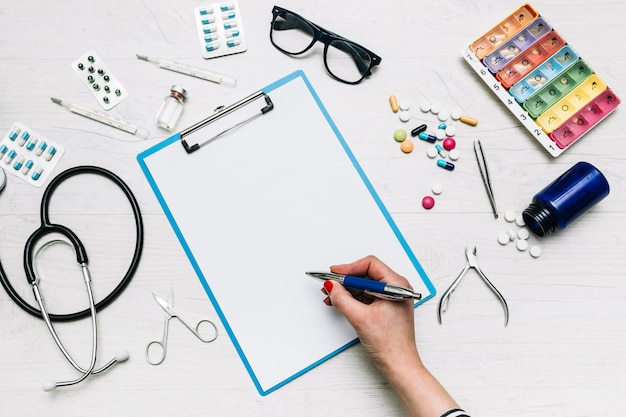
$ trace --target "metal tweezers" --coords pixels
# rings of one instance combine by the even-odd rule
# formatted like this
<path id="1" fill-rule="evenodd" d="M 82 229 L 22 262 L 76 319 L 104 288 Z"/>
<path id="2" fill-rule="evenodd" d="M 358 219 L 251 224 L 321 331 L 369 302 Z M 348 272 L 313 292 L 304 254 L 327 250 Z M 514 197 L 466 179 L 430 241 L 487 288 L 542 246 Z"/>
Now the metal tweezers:
<path id="1" fill-rule="evenodd" d="M 474 151 L 479 169 L 483 183 L 485 187 L 494 216 L 497 220 L 498 216 L 493 191 L 490 180 L 487 164 L 483 150 L 480 140 L 474 140 Z"/>
<path id="2" fill-rule="evenodd" d="M 469 248 L 465 248 L 466 258 L 466 265 L 459 275 L 453 282 L 440 299 L 438 311 L 438 320 L 441 325 L 442 323 L 442 313 L 446 311 L 449 304 L 449 300 L 452 293 L 457 287 L 467 271 L 471 268 L 474 268 L 480 277 L 499 300 L 504 310 L 505 320 L 505 327 L 508 323 L 509 317 L 509 312 L 507 304 L 504 298 L 501 294 L 489 280 L 482 271 L 478 265 L 476 256 L 477 250 L 475 246 L 471 252 Z"/>

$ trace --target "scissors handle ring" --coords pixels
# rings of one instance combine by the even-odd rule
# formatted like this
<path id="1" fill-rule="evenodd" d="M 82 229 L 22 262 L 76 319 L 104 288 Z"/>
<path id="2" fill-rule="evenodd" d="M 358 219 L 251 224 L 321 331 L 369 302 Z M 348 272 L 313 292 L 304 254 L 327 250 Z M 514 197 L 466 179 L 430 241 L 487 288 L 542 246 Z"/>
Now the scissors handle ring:
<path id="1" fill-rule="evenodd" d="M 147 344 L 145 353 L 146 359 L 151 365 L 158 365 L 162 363 L 165 359 L 167 351 L 168 330 L 169 326 L 169 318 L 165 318 L 164 323 L 164 327 L 163 336 L 161 340 L 155 340 Z M 155 360 L 151 359 L 150 352 L 151 348 L 154 352 L 154 346 L 158 346 L 161 355 L 159 359 Z"/>
<path id="2" fill-rule="evenodd" d="M 218 336 L 218 330 L 215 324 L 211 321 L 207 319 L 206 319 L 199 321 L 196 326 L 194 333 L 198 339 L 205 343 L 209 343 L 215 340 Z M 211 338 L 210 336 L 209 338 L 204 338 L 200 333 L 200 328 L 203 323 L 207 323 L 211 325 L 214 329 L 214 333 Z"/>

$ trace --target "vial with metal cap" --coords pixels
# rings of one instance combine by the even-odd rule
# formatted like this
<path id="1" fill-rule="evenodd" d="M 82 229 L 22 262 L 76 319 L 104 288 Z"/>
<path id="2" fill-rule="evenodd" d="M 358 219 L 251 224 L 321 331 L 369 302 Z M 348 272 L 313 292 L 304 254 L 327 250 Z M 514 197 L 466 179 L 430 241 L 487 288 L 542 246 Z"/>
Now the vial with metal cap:
<path id="1" fill-rule="evenodd" d="M 608 182 L 602 173 L 590 163 L 580 161 L 556 179 L 533 197 L 532 202 L 522 213 L 526 227 L 537 236 L 543 237 L 562 229 L 564 229 L 608 195 L 610 190 Z"/>
<path id="2" fill-rule="evenodd" d="M 159 127 L 171 131 L 177 122 L 182 110 L 184 102 L 187 96 L 187 91 L 183 88 L 173 84 L 170 90 L 170 95 L 165 97 L 157 115 L 156 122 Z"/>

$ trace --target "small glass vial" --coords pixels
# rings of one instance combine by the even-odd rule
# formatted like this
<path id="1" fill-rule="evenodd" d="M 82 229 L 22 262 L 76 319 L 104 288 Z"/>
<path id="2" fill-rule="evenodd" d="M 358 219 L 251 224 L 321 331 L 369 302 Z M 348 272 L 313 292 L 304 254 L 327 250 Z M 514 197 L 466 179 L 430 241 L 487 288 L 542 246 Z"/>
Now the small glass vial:
<path id="1" fill-rule="evenodd" d="M 596 204 L 608 195 L 610 190 L 608 182 L 601 172 L 592 165 L 586 162 L 579 162 L 572 167 L 534 196 L 530 205 L 523 211 L 522 215 L 527 228 L 536 235 L 542 237 L 565 228 Z"/>
<path id="2" fill-rule="evenodd" d="M 171 131 L 174 127 L 182 111 L 184 101 L 185 101 L 187 94 L 186 90 L 181 87 L 173 84 L 170 90 L 170 95 L 165 97 L 157 115 L 156 122 L 159 127 Z"/>

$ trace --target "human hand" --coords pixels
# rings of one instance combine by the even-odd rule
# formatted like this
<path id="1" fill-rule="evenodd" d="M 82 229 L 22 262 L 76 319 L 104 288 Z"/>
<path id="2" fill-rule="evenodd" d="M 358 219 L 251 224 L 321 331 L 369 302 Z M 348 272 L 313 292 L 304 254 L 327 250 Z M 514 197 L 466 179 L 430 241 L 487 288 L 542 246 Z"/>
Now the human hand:
<path id="1" fill-rule="evenodd" d="M 410 417 L 421 417 L 441 415 L 447 410 L 457 409 L 458 405 L 430 372 L 422 364 L 416 345 L 414 323 L 414 308 L 411 300 L 391 301 L 368 295 L 358 291 L 348 290 L 338 283 L 326 280 L 322 291 L 329 296 L 324 299 L 325 304 L 333 306 L 346 317 L 357 333 L 362 344 L 376 366 L 398 394 Z M 368 256 L 349 264 L 331 266 L 331 272 L 364 277 L 383 282 L 411 288 L 408 280 L 395 272 L 376 257 Z"/>
<path id="2" fill-rule="evenodd" d="M 414 312 L 412 300 L 394 301 L 385 300 L 364 293 L 360 291 L 348 290 L 341 285 L 329 280 L 325 282 L 322 291 L 329 296 L 323 301 L 328 305 L 332 305 L 343 314 L 357 332 L 362 344 L 374 363 L 384 374 L 388 374 L 397 363 L 399 358 L 406 360 L 412 358 L 419 361 L 415 340 L 414 319 Z M 368 256 L 349 264 L 331 266 L 331 271 L 335 273 L 358 276 L 410 288 L 408 280 L 398 274 L 374 256 Z"/>

